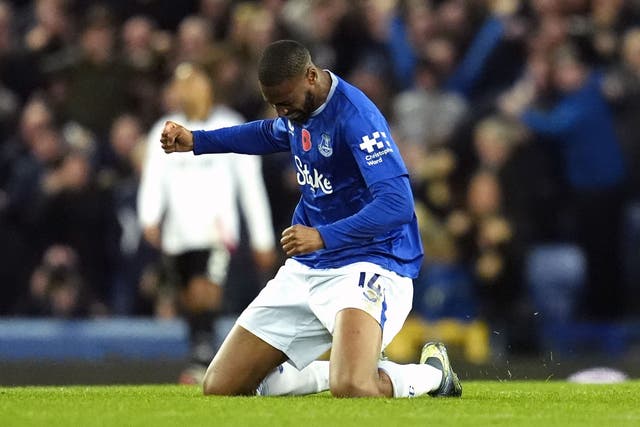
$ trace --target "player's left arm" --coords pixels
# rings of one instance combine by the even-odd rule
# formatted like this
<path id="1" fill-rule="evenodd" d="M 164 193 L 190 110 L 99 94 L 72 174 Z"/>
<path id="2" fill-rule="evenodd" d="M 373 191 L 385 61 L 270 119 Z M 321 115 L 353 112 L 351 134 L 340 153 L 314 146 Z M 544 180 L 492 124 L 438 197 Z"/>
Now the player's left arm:
<path id="1" fill-rule="evenodd" d="M 362 176 L 372 196 L 372 200 L 358 212 L 331 224 L 317 227 L 326 248 L 337 248 L 367 241 L 377 236 L 383 235 L 402 225 L 410 222 L 414 217 L 414 202 L 406 167 L 386 121 L 375 108 L 361 110 L 353 117 L 343 123 L 343 133 Z"/>
<path id="2" fill-rule="evenodd" d="M 411 221 L 414 216 L 414 202 L 407 174 L 378 181 L 369 186 L 369 190 L 373 196 L 373 200 L 357 213 L 328 225 L 318 226 L 317 229 L 322 238 L 325 248 L 331 249 L 338 248 L 369 240 L 377 236 L 385 234 L 390 231 Z"/>
<path id="3" fill-rule="evenodd" d="M 310 227 L 299 224 L 292 225 L 283 231 L 281 241 L 282 248 L 288 256 L 301 255 L 325 248 L 332 249 L 338 248 L 369 240 L 375 236 L 382 235 L 412 220 L 414 215 L 414 203 L 408 177 L 404 175 L 376 182 L 369 187 L 373 200 L 357 213 L 330 224 L 316 227 Z"/>

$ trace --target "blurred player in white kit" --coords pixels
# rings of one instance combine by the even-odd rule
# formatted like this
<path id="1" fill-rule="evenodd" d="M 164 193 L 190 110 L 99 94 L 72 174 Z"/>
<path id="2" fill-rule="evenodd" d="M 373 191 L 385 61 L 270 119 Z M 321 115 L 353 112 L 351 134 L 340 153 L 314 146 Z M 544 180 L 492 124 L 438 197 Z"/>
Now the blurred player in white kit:
<path id="1" fill-rule="evenodd" d="M 230 255 L 239 243 L 240 216 L 238 202 L 244 216 L 255 260 L 259 268 L 268 268 L 275 260 L 273 229 L 270 210 L 261 171 L 260 157 L 235 154 L 202 157 L 188 156 L 167 157 L 157 143 L 167 120 L 179 121 L 194 127 L 213 129 L 245 123 L 243 117 L 229 107 L 214 104 L 212 82 L 208 75 L 195 65 L 185 63 L 177 67 L 170 87 L 179 104 L 179 111 L 162 118 L 153 126 L 148 135 L 148 147 L 138 197 L 138 214 L 146 239 L 163 252 L 163 275 L 170 284 L 179 290 L 179 309 L 188 323 L 191 352 L 191 364 L 181 375 L 180 383 L 200 383 L 214 352 L 214 323 L 222 298 L 221 286 L 225 283 Z"/>

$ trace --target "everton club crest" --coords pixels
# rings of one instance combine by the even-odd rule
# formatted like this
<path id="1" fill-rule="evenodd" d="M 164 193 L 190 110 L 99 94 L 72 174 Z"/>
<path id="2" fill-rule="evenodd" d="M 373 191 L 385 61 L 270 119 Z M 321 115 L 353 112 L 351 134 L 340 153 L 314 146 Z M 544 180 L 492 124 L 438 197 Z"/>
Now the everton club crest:
<path id="1" fill-rule="evenodd" d="M 322 133 L 321 137 L 321 141 L 318 146 L 318 149 L 321 154 L 326 157 L 330 157 L 332 155 L 333 151 L 331 144 L 331 140 L 330 136 L 326 133 Z"/>

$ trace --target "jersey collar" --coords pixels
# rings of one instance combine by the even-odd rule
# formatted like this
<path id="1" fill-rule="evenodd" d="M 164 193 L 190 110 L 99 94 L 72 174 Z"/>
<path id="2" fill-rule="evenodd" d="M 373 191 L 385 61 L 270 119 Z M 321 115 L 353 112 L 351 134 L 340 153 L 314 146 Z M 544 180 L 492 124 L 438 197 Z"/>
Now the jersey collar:
<path id="1" fill-rule="evenodd" d="M 311 117 L 317 116 L 319 114 L 323 111 L 331 99 L 336 89 L 338 84 L 338 80 L 336 76 L 330 71 L 328 70 L 323 70 L 328 72 L 332 80 L 332 82 L 330 90 L 324 103 L 322 104 L 315 110 L 311 113 Z"/>

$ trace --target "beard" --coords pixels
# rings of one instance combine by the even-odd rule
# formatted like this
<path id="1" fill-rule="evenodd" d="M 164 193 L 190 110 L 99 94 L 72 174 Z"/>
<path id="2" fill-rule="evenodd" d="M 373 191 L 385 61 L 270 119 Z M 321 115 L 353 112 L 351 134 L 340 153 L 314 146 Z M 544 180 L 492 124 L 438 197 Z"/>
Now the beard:
<path id="1" fill-rule="evenodd" d="M 288 115 L 287 114 L 287 118 L 294 122 L 301 124 L 306 123 L 315 109 L 315 96 L 309 91 L 305 92 L 305 99 L 302 108 Z"/>

